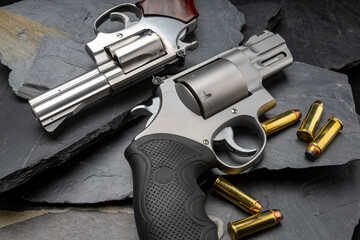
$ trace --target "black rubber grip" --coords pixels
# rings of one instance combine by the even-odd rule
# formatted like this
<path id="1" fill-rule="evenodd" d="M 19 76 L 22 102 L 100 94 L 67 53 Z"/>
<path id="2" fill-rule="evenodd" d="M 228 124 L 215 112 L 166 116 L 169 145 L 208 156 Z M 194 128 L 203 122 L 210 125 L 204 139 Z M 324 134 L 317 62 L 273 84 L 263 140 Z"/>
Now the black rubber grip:
<path id="1" fill-rule="evenodd" d="M 134 205 L 135 219 L 140 240 L 213 240 L 218 239 L 216 226 L 207 216 L 204 209 L 205 195 L 197 184 L 197 179 L 200 174 L 216 166 L 217 162 L 215 157 L 209 149 L 203 145 L 191 140 L 178 136 L 166 134 L 156 134 L 147 136 L 139 139 L 131 144 L 125 151 L 125 155 L 132 169 L 134 185 Z"/>

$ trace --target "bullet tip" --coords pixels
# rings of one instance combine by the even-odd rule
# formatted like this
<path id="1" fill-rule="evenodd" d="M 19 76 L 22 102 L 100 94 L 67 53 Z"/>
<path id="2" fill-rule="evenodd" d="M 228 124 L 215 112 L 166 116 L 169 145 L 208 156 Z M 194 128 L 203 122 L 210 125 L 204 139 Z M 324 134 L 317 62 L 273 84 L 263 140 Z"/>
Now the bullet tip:
<path id="1" fill-rule="evenodd" d="M 270 211 L 274 212 L 273 213 L 276 219 L 276 223 L 279 223 L 283 218 L 283 216 L 280 210 L 275 209 Z"/>
<path id="2" fill-rule="evenodd" d="M 256 214 L 260 212 L 262 207 L 261 203 L 260 203 L 257 201 L 250 210 L 250 211 L 252 214 Z"/>
<path id="3" fill-rule="evenodd" d="M 315 160 L 317 157 L 315 153 L 316 152 L 311 151 L 313 150 L 307 149 L 306 148 L 305 156 L 310 160 Z"/>
<path id="4" fill-rule="evenodd" d="M 292 111 L 294 112 L 298 120 L 299 119 L 303 116 L 302 115 L 301 112 L 297 109 L 293 109 Z"/>
<path id="5" fill-rule="evenodd" d="M 309 143 L 313 140 L 313 134 L 307 130 L 305 129 L 299 129 L 297 132 L 297 136 L 299 140 Z"/>
<path id="6" fill-rule="evenodd" d="M 322 107 L 324 107 L 324 105 L 322 101 L 318 100 L 316 101 L 312 104 L 316 104 Z"/>

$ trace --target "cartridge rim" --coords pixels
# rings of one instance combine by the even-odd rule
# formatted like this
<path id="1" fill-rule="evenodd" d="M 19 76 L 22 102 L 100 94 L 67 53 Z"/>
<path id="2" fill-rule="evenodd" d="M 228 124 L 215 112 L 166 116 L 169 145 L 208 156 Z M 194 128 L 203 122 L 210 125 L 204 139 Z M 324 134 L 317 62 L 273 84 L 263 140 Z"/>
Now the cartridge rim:
<path id="1" fill-rule="evenodd" d="M 233 223 L 228 223 L 227 227 L 228 229 L 228 233 L 230 237 L 232 240 L 236 240 L 237 239 L 236 228 Z"/>
<path id="2" fill-rule="evenodd" d="M 332 120 L 338 122 L 340 125 L 341 126 L 340 129 L 341 131 L 343 128 L 343 124 L 341 120 L 335 117 L 331 117 L 327 120 L 330 121 Z"/>
<path id="3" fill-rule="evenodd" d="M 218 176 L 214 182 L 213 186 L 211 187 L 213 188 L 217 187 L 219 182 L 223 179 L 221 176 Z"/>
<path id="4" fill-rule="evenodd" d="M 314 137 L 313 134 L 313 133 L 306 129 L 299 129 L 297 132 L 297 137 L 301 140 L 305 142 L 309 142 L 308 143 L 312 141 Z"/>

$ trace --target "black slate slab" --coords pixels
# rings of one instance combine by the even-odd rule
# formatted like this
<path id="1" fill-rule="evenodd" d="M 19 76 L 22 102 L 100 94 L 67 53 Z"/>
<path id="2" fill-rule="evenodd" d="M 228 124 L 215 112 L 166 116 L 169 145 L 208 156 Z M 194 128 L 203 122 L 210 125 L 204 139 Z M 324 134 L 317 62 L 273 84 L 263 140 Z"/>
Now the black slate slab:
<path id="1" fill-rule="evenodd" d="M 325 124 L 329 117 L 335 116 L 341 119 L 345 125 L 343 130 L 319 159 L 313 162 L 306 159 L 304 154 L 307 144 L 296 139 L 296 132 L 301 124 L 299 123 L 269 138 L 263 159 L 255 168 L 279 169 L 288 168 L 305 168 L 317 166 L 336 165 L 344 164 L 360 156 L 360 128 L 351 94 L 351 90 L 345 75 L 305 64 L 296 62 L 282 72 L 264 81 L 265 86 L 277 101 L 277 107 L 266 114 L 267 117 L 271 117 L 291 109 L 300 109 L 304 116 L 313 102 L 318 99 L 324 102 L 325 110 L 318 129 Z M 24 195 L 25 198 L 35 202 L 61 203 L 65 202 L 76 203 L 92 203 L 120 199 L 131 196 L 132 183 L 131 174 L 125 158 L 119 149 L 124 149 L 131 137 L 125 138 L 121 134 L 107 140 L 105 144 L 99 144 L 93 147 L 91 153 L 84 153 L 79 161 L 56 170 L 47 174 L 28 187 Z M 239 143 L 245 146 L 250 140 L 241 138 Z M 139 126 L 135 126 L 131 129 L 141 130 Z M 112 186 L 118 181 L 118 186 Z"/>
<path id="2" fill-rule="evenodd" d="M 348 0 L 334 1 L 318 0 L 320 1 L 306 0 L 302 1 L 292 0 L 283 1 L 279 0 L 244 0 L 244 1 L 230 0 L 242 12 L 242 5 L 253 4 L 254 5 L 265 2 L 274 2 L 281 5 L 282 12 L 281 17 L 277 25 L 273 30 L 283 36 L 291 50 L 295 60 L 315 65 L 320 67 L 337 70 L 352 62 L 354 66 L 359 64 L 360 54 L 360 3 L 356 0 Z M 251 12 L 252 17 L 261 14 L 261 10 Z"/>
<path id="3" fill-rule="evenodd" d="M 81 111 L 76 117 L 68 120 L 55 134 L 51 135 L 42 131 L 39 125 L 35 120 L 27 103 L 11 95 L 11 91 L 7 84 L 7 75 L 1 75 L 1 87 L 3 93 L 0 97 L 1 110 L 0 121 L 5 123 L 0 125 L 0 139 L 3 143 L 0 147 L 0 165 L 4 166 L 0 171 L 0 192 L 5 191 L 25 182 L 45 169 L 58 165 L 68 160 L 71 156 L 95 142 L 101 137 L 121 126 L 128 110 L 133 106 L 149 98 L 152 94 L 152 85 L 150 80 L 141 83 L 122 93 L 92 105 L 88 110 Z M 36 53 L 25 60 L 16 60 L 2 59 L 12 70 L 9 81 L 15 92 L 19 93 L 24 97 L 29 97 L 68 80 L 94 67 L 85 53 L 84 44 L 94 38 L 92 25 L 96 17 L 104 11 L 123 2 L 137 2 L 135 1 L 64 1 L 63 2 L 30 0 L 16 3 L 2 8 L 17 14 L 23 14 L 33 21 L 37 21 L 63 32 L 67 37 L 51 35 L 45 35 L 37 49 Z M 201 15 L 196 33 L 190 37 L 200 42 L 199 50 L 189 53 L 187 64 L 192 65 L 239 44 L 244 38 L 239 30 L 244 22 L 243 16 L 229 1 L 218 0 L 209 2 L 205 0 L 197 0 L 196 5 Z M 226 36 L 212 33 L 226 31 Z M 21 36 L 26 39 L 27 35 Z"/>
<path id="4" fill-rule="evenodd" d="M 70 161 L 55 169 L 46 172 L 36 177 L 24 188 L 23 197 L 33 202 L 64 203 L 94 203 L 106 201 L 114 201 L 132 197 L 133 189 L 131 169 L 124 157 L 124 153 L 125 149 L 135 136 L 143 130 L 145 126 L 146 119 L 144 118 L 132 122 L 126 125 L 124 130 L 105 138 L 100 142 L 94 145 L 89 149 L 78 155 Z"/>
<path id="5" fill-rule="evenodd" d="M 252 36 L 261 34 L 265 30 L 272 30 L 273 28 L 278 22 L 280 18 L 281 5 L 274 2 L 261 2 L 257 3 L 240 5 L 236 5 L 239 11 L 241 11 L 245 16 L 246 23 L 242 31 L 244 35 L 244 43 Z"/>
<path id="6" fill-rule="evenodd" d="M 339 166 L 318 167 L 305 169 L 287 169 L 275 171 L 263 170 L 257 170 L 247 174 L 225 177 L 233 184 L 252 195 L 262 203 L 264 209 L 280 209 L 284 216 L 282 222 L 273 228 L 265 230 L 245 239 L 292 239 L 297 240 L 320 239 L 358 239 L 354 234 L 354 228 L 358 222 L 360 215 L 359 203 L 360 199 L 360 161 L 354 161 L 345 165 Z M 80 206 L 69 206 L 65 208 L 43 207 L 39 206 L 26 208 L 26 212 L 22 211 L 27 203 L 22 203 L 18 208 L 11 203 L 12 208 L 0 207 L 11 211 L 0 211 L 0 235 L 0 239 L 38 239 L 48 235 L 52 239 L 137 239 L 132 206 L 121 202 L 111 204 Z M 229 240 L 225 224 L 249 216 L 238 207 L 209 189 L 215 178 L 208 181 L 203 187 L 209 195 L 205 207 L 208 215 L 218 225 L 220 240 Z"/>

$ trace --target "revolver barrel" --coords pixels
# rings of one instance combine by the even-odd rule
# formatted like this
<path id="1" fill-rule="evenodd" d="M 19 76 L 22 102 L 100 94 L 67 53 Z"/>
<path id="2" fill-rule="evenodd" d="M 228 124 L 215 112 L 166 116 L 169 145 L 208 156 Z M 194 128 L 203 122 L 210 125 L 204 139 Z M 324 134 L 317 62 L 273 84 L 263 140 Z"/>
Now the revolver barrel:
<path id="1" fill-rule="evenodd" d="M 111 92 L 111 87 L 106 77 L 96 69 L 89 72 L 59 86 L 29 101 L 33 112 L 41 124 L 47 131 L 51 132 L 68 117 L 72 116 L 85 106 L 97 100 L 110 94 Z"/>

